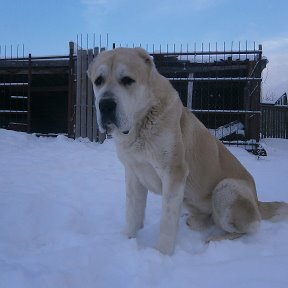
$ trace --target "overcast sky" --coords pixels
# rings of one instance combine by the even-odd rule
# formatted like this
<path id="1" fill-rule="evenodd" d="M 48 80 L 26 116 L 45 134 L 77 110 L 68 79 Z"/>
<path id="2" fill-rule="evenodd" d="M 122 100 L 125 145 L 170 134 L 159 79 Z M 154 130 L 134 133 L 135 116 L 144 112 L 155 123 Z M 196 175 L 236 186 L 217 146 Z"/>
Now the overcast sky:
<path id="1" fill-rule="evenodd" d="M 178 47 L 182 44 L 194 49 L 194 42 L 200 49 L 202 41 L 208 48 L 208 42 L 213 46 L 217 41 L 219 46 L 226 42 L 227 47 L 231 47 L 231 42 L 237 49 L 240 41 L 245 46 L 246 41 L 251 45 L 255 42 L 263 45 L 263 55 L 268 58 L 269 63 L 263 74 L 264 82 L 263 86 L 265 95 L 271 95 L 277 98 L 283 93 L 288 91 L 288 0 L 282 0 L 168 0 L 147 0 L 143 1 L 129 0 L 18 0 L 0 0 L 0 57 L 4 57 L 5 45 L 6 53 L 10 53 L 12 44 L 14 55 L 17 49 L 22 53 L 23 43 L 25 48 L 25 52 L 35 55 L 68 54 L 68 41 L 77 41 L 77 35 L 83 34 L 83 41 L 86 45 L 86 35 L 89 35 L 89 46 L 93 44 L 93 34 L 95 33 L 96 45 L 99 45 L 100 37 L 106 46 L 106 36 L 108 32 L 110 47 L 114 41 L 118 45 L 131 45 L 147 47 L 169 45 Z"/>

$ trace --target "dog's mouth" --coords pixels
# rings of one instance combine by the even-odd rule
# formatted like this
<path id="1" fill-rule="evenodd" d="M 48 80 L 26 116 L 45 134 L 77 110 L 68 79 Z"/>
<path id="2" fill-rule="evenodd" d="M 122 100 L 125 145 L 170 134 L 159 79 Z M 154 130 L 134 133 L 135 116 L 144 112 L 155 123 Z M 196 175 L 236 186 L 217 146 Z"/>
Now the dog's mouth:
<path id="1" fill-rule="evenodd" d="M 102 130 L 110 130 L 114 123 L 115 126 L 116 124 L 116 103 L 113 98 L 108 98 L 106 99 L 102 99 L 99 104 L 99 108 L 101 115 L 101 120 L 102 126 L 104 129 Z"/>
<path id="2" fill-rule="evenodd" d="M 99 110 L 101 117 L 101 125 L 102 130 L 108 134 L 113 134 L 113 131 L 117 130 L 117 131 L 122 133 L 124 134 L 128 134 L 129 130 L 127 126 L 127 120 L 125 117 L 119 118 L 119 114 L 117 118 L 116 116 L 117 112 L 117 105 L 116 101 L 112 98 L 107 98 L 100 100 L 99 106 Z"/>
<path id="3" fill-rule="evenodd" d="M 129 134 L 130 130 L 125 130 L 121 131 L 117 124 L 109 120 L 104 123 L 102 121 L 102 128 L 103 132 L 105 132 L 107 134 L 112 134 L 116 129 L 120 132 L 125 135 Z"/>
<path id="4" fill-rule="evenodd" d="M 103 132 L 105 132 L 107 134 L 111 134 L 116 127 L 117 129 L 117 127 L 111 120 L 103 121 L 104 120 L 102 116 L 102 126 L 101 124 Z"/>

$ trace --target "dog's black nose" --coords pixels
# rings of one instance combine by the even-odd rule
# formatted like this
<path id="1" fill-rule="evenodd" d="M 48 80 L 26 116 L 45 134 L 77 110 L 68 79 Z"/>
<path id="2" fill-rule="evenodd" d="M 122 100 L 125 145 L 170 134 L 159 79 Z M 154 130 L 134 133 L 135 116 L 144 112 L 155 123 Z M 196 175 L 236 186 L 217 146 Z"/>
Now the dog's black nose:
<path id="1" fill-rule="evenodd" d="M 107 99 L 103 98 L 99 103 L 99 109 L 101 113 L 102 124 L 105 128 L 107 125 L 108 124 L 115 123 L 116 104 L 116 103 L 113 99 L 109 98 Z"/>
<path id="2" fill-rule="evenodd" d="M 114 100 L 112 99 L 104 99 L 100 101 L 99 106 L 100 112 L 104 114 L 110 114 L 115 112 L 116 108 L 116 104 Z"/>

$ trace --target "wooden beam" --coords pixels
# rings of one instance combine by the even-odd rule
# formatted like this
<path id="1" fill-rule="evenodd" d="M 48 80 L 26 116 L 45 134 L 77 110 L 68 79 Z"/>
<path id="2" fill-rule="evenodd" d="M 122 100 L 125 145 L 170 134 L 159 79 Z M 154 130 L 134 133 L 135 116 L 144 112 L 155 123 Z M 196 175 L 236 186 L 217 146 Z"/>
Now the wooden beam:
<path id="1" fill-rule="evenodd" d="M 92 141 L 93 141 L 93 117 L 93 103 L 94 105 L 93 89 L 91 81 L 87 78 L 87 74 L 86 76 L 87 80 L 87 136 L 91 142 Z M 88 51 L 87 63 L 87 67 L 86 71 L 87 71 L 89 63 L 93 60 L 93 51 L 94 50 L 90 49 Z"/>

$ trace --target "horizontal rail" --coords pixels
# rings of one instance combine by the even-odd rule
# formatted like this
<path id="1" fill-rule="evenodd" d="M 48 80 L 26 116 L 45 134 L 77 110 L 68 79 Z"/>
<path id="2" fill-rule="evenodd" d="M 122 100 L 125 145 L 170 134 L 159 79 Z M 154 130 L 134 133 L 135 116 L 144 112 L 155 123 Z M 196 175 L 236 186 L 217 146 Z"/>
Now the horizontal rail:
<path id="1" fill-rule="evenodd" d="M 154 52 L 148 53 L 152 56 L 162 55 L 169 56 L 187 56 L 191 55 L 191 56 L 212 55 L 249 55 L 262 54 L 262 50 L 250 50 L 228 51 L 198 51 L 176 52 L 178 51 L 171 52 L 164 51 Z M 32 61 L 35 60 L 56 59 L 68 59 L 71 57 L 68 55 L 51 55 L 49 56 L 32 56 L 31 59 Z M 5 60 L 5 61 L 14 60 L 29 60 L 30 58 L 28 57 L 23 57 L 19 56 L 21 57 L 8 57 L 2 58 L 0 56 L 0 61 Z M 73 59 L 74 58 L 78 57 L 75 55 L 73 55 Z M 81 50 L 85 51 L 85 49 L 78 49 Z"/>
<path id="2" fill-rule="evenodd" d="M 71 57 L 68 55 L 53 55 L 49 56 L 32 56 L 31 59 L 31 61 L 36 60 L 41 60 L 58 59 L 68 59 Z M 0 61 L 25 61 L 30 60 L 30 58 L 28 57 L 24 57 L 18 56 L 20 57 L 11 57 L 1 58 L 0 56 Z M 73 57 L 76 57 L 74 54 Z"/>
<path id="3" fill-rule="evenodd" d="M 27 83 L 23 83 L 15 82 L 11 83 L 13 82 L 9 83 L 0 83 L 0 87 L 3 86 L 1 87 L 6 86 L 26 86 L 30 85 Z"/>
<path id="4" fill-rule="evenodd" d="M 21 126 L 19 125 L 24 126 L 28 126 L 28 123 L 24 123 L 14 122 L 9 122 L 9 125 L 17 125 Z"/>
<path id="5" fill-rule="evenodd" d="M 161 55 L 173 56 L 184 55 L 182 56 L 190 55 L 194 56 L 194 55 L 198 56 L 196 55 L 245 55 L 262 54 L 262 50 L 249 50 L 229 51 L 225 51 L 221 50 L 217 51 L 200 51 L 188 52 L 190 51 L 184 52 L 175 52 L 177 51 L 172 52 L 168 52 L 163 50 L 164 51 L 150 53 L 151 56 L 156 56 L 160 54 Z"/>
<path id="6" fill-rule="evenodd" d="M 271 104 L 261 103 L 262 110 L 263 109 L 267 110 L 271 109 L 269 110 L 282 109 L 288 109 L 288 105 L 283 105 Z"/>
<path id="7" fill-rule="evenodd" d="M 194 78 L 188 77 L 182 77 L 172 78 L 171 77 L 167 79 L 171 81 L 186 81 L 190 82 L 199 81 L 257 81 L 261 82 L 262 80 L 262 78 L 254 77 L 206 77 L 192 77 Z"/>
<path id="8" fill-rule="evenodd" d="M 261 111 L 257 110 L 216 110 L 208 109 L 210 110 L 200 109 L 190 109 L 188 110 L 194 113 L 220 113 L 243 114 L 261 114 Z"/>
<path id="9" fill-rule="evenodd" d="M 29 111 L 17 110 L 0 110 L 0 113 L 7 114 L 27 114 L 28 112 Z"/>
<path id="10" fill-rule="evenodd" d="M 10 96 L 11 99 L 28 99 L 28 96 Z"/>

